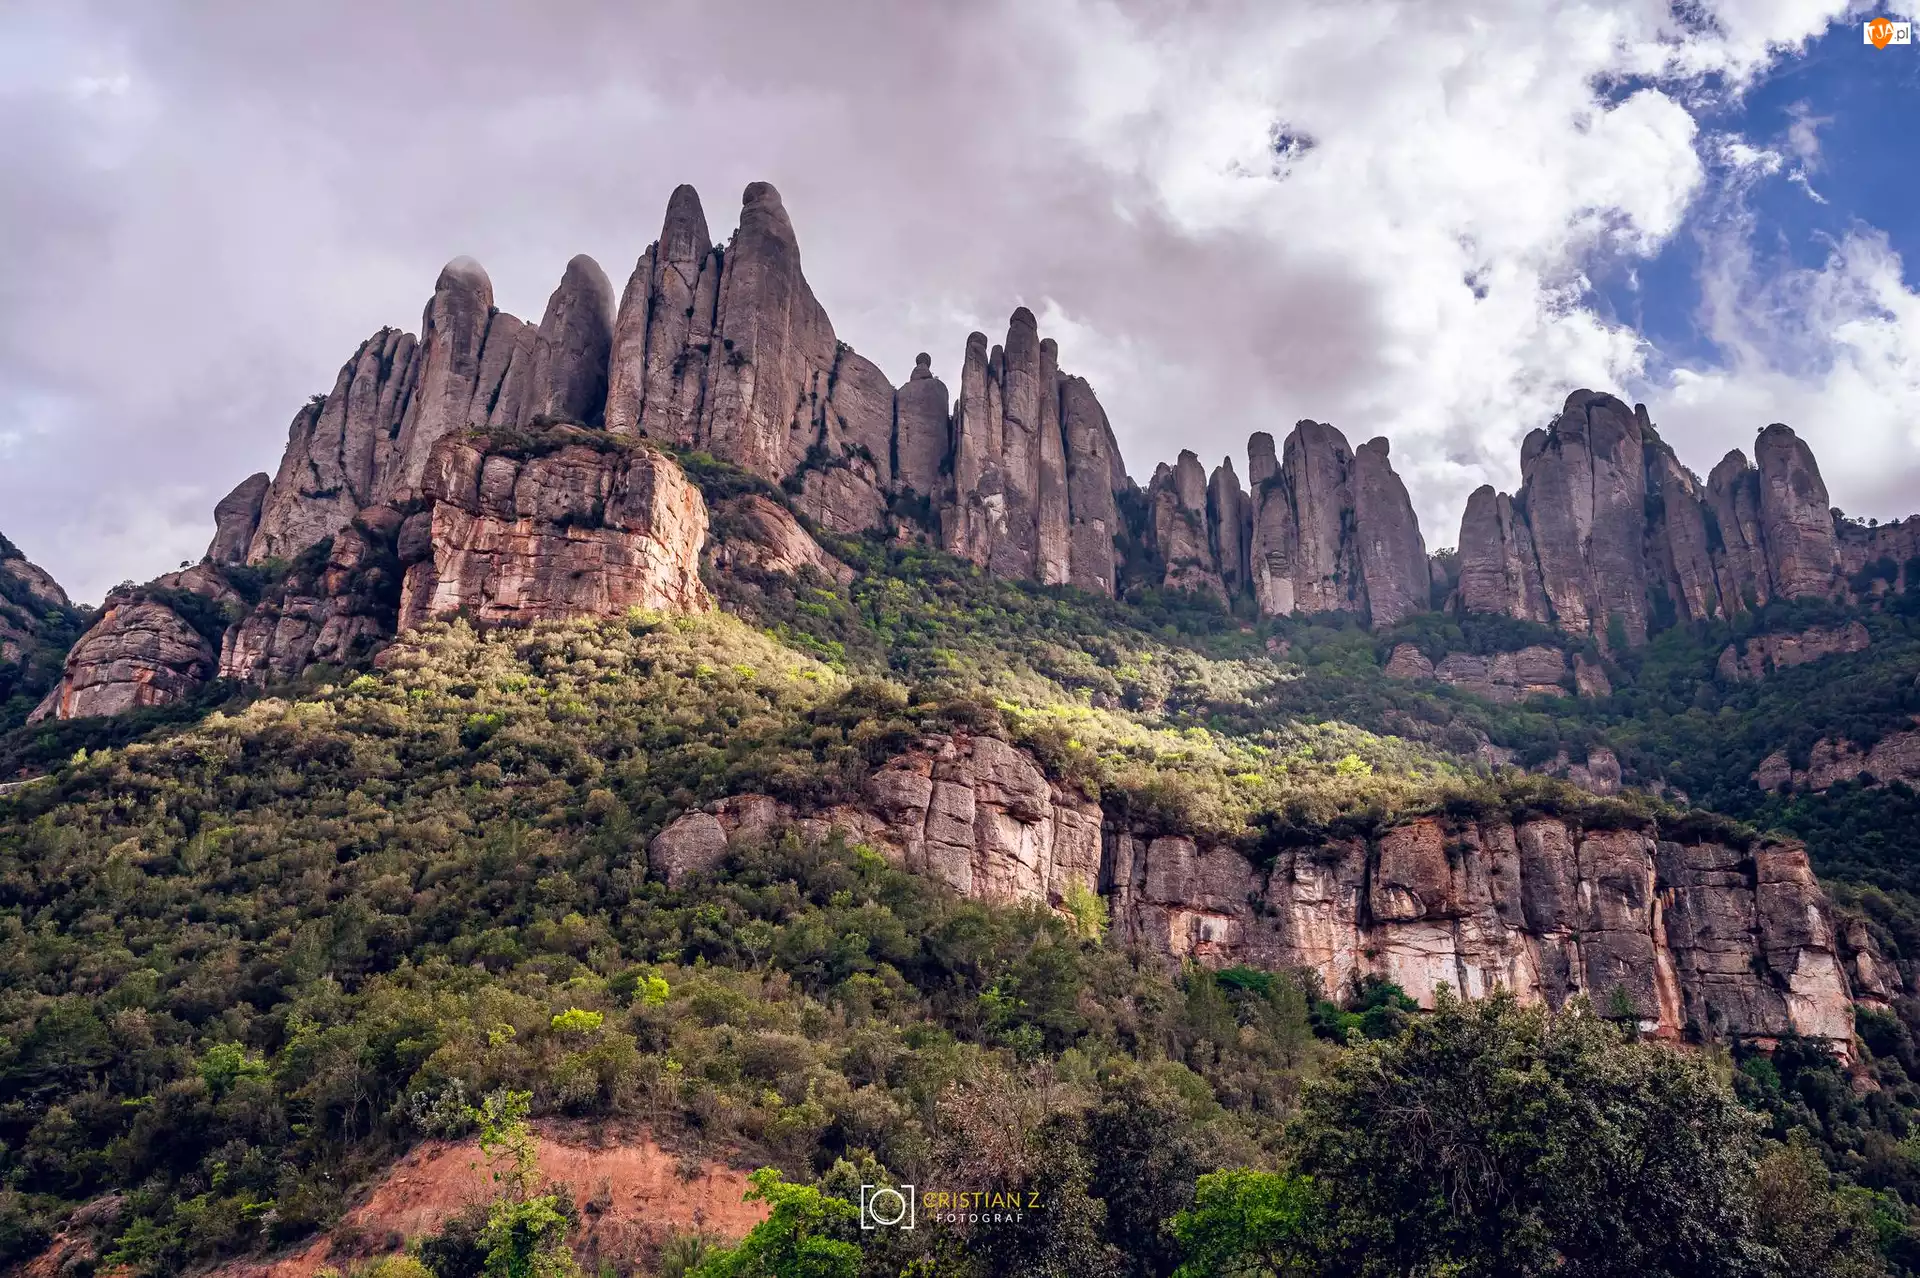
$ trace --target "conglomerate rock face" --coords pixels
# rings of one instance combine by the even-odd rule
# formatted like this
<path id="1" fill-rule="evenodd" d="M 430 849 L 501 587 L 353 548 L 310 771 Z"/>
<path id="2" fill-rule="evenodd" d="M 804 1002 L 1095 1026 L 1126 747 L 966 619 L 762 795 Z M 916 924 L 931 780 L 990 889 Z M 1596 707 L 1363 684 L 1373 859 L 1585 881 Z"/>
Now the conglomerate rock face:
<path id="1" fill-rule="evenodd" d="M 300 567 L 223 634 L 218 671 L 220 677 L 256 686 L 293 678 L 316 662 L 347 666 L 364 659 L 394 634 L 401 573 L 394 547 L 404 520 L 391 506 L 371 506 L 359 512 L 352 523 L 329 541 L 326 558 L 317 568 Z"/>
<path id="2" fill-rule="evenodd" d="M 697 570 L 707 531 L 707 511 L 700 492 L 673 461 L 643 445 L 592 446 L 592 431 L 558 435 L 556 447 L 523 457 L 482 437 L 449 437 L 437 445 L 423 475 L 425 509 L 412 514 L 399 533 L 399 557 L 405 567 L 399 602 L 399 624 L 404 627 L 461 611 L 484 623 L 620 615 L 632 608 L 678 612 L 704 611 L 710 604 Z"/>
<path id="3" fill-rule="evenodd" d="M 1233 847 L 1132 830 L 1071 789 L 1052 783 L 1028 753 L 996 739 L 958 735 L 930 738 L 871 772 L 862 803 L 800 812 L 765 795 L 737 795 L 677 819 L 656 838 L 649 853 L 654 872 L 672 881 L 718 866 L 734 840 L 768 838 L 787 826 L 818 839 L 837 829 L 965 896 L 1001 902 L 1032 901 L 1063 909 L 1080 893 L 1103 895 L 1116 936 L 1168 961 L 1310 970 L 1336 995 L 1365 975 L 1380 975 L 1430 1007 L 1442 985 L 1474 998 L 1504 987 L 1522 1000 L 1557 1007 L 1585 995 L 1601 1013 L 1635 1021 L 1647 1033 L 1675 1039 L 1771 1041 L 1792 1034 L 1818 1039 L 1845 1054 L 1852 1036 L 1854 951 L 1871 952 L 1870 939 L 1844 947 L 1800 845 L 1765 839 L 1742 847 L 1708 838 L 1666 839 L 1649 829 L 1587 828 L 1562 817 L 1407 820 L 1371 838 L 1336 839 L 1283 851 L 1271 865 L 1258 866 Z"/>
<path id="4" fill-rule="evenodd" d="M 33 712 L 29 721 L 115 715 L 142 708 L 165 705 L 188 698 L 216 673 L 217 654 L 211 643 L 173 608 L 148 598 L 110 599 L 100 618 L 68 653 L 59 684 Z"/>
<path id="5" fill-rule="evenodd" d="M 1727 617 L 1779 598 L 1828 598 L 1850 601 L 1908 588 L 1909 564 L 1920 550 L 1920 518 L 1867 528 L 1833 512 L 1812 451 L 1786 425 L 1770 425 L 1758 434 L 1754 466 L 1737 450 L 1726 455 L 1702 484 L 1658 437 L 1642 406 L 1631 410 L 1611 396 L 1578 390 L 1548 429 L 1531 433 L 1522 447 L 1523 488 L 1512 497 L 1484 486 L 1469 498 L 1459 536 L 1460 577 L 1454 603 L 1461 610 L 1549 623 L 1569 633 L 1636 647 L 1662 622 Z"/>

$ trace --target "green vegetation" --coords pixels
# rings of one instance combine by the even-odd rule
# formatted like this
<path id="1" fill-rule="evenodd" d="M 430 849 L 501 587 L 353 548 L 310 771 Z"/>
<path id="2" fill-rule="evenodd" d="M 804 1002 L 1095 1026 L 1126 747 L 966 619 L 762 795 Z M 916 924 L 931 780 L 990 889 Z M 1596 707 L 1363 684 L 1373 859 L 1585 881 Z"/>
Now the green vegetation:
<path id="1" fill-rule="evenodd" d="M 0 770 L 50 773 L 0 802 L 0 1263 L 34 1254 L 79 1204 L 117 1190 L 125 1206 L 97 1237 L 101 1266 L 160 1276 L 301 1240 L 337 1221 L 351 1194 L 421 1137 L 480 1137 L 496 1156 L 497 1197 L 366 1278 L 560 1278 L 573 1202 L 531 1171 L 529 1117 L 636 1121 L 682 1154 L 750 1159 L 769 1221 L 735 1246 L 690 1235 L 661 1253 L 663 1274 L 842 1274 L 1857 1274 L 1919 1272 L 1920 1074 L 1907 1006 L 1863 1014 L 1851 1068 L 1802 1042 L 1728 1056 L 1637 1044 L 1591 1011 L 1554 1017 L 1499 1001 L 1421 1013 L 1389 983 L 1328 991 L 1300 972 L 1168 970 L 1117 943 L 1098 895 L 1071 894 L 1058 911 L 963 902 L 857 845 L 771 839 L 672 890 L 645 875 L 646 842 L 676 816 L 728 793 L 762 792 L 807 808 L 851 801 L 871 769 L 931 733 L 961 729 L 1015 740 L 1120 820 L 1234 843 L 1254 859 L 1419 814 L 1540 813 L 1751 838 L 1753 823 L 1802 833 L 1843 910 L 1896 958 L 1920 956 L 1919 802 L 1901 785 L 1767 796 L 1747 778 L 1764 754 L 1829 735 L 1870 743 L 1919 712 L 1920 612 L 1900 599 L 1865 614 L 1871 649 L 1740 685 L 1714 677 L 1720 648 L 1756 627 L 1799 628 L 1857 614 L 1798 604 L 1726 625 L 1669 629 L 1609 663 L 1613 696 L 1493 705 L 1446 687 L 1384 678 L 1395 642 L 1437 654 L 1573 641 L 1521 622 L 1424 616 L 1377 636 L 1344 617 L 1253 622 L 1199 598 L 1141 589 L 1118 601 L 1001 580 L 924 548 L 822 538 L 861 573 L 851 585 L 730 574 L 710 581 L 730 612 L 478 633 L 462 622 L 429 626 L 369 671 L 317 670 L 264 699 L 213 686 L 197 702 L 107 722 L 1 727 Z M 1045 1205 L 1011 1224 L 887 1233 L 857 1228 L 860 1185 L 1013 1187 Z M 1639 794 L 1604 800 L 1480 763 L 1489 743 L 1536 764 L 1606 742 L 1634 777 L 1686 791 L 1691 810 Z M 773 491 L 710 459 L 686 458 L 708 493 Z M 249 579 L 253 598 L 308 563 Z"/>

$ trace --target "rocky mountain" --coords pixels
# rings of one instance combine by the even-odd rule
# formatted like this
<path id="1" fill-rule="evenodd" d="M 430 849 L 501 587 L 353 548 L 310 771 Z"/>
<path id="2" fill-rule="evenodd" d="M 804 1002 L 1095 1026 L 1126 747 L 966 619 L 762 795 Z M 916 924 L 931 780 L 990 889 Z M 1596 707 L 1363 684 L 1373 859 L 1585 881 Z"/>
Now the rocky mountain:
<path id="1" fill-rule="evenodd" d="M 706 512 L 664 448 L 710 454 L 781 490 L 795 515 L 821 530 L 939 546 L 999 576 L 1114 595 L 1141 585 L 1199 592 L 1255 615 L 1354 613 L 1381 630 L 1433 609 L 1506 616 L 1630 648 L 1672 621 L 1729 616 L 1779 598 L 1860 598 L 1905 588 L 1920 541 L 1920 520 L 1865 528 L 1832 512 L 1813 454 L 1783 425 L 1761 431 L 1752 466 L 1735 451 L 1702 484 L 1659 437 L 1644 408 L 1584 390 L 1523 444 L 1520 492 L 1475 491 L 1462 518 L 1458 556 L 1438 575 L 1384 437 L 1353 448 L 1335 426 L 1301 420 L 1279 445 L 1264 431 L 1249 438 L 1245 487 L 1230 457 L 1210 472 L 1188 451 L 1136 488 L 1093 387 L 1065 370 L 1029 308 L 1015 308 L 1002 344 L 977 331 L 964 340 L 957 395 L 935 376 L 925 353 L 900 385 L 839 339 L 803 274 L 795 227 L 772 185 L 747 187 L 734 235 L 717 245 L 692 187 L 673 192 L 659 238 L 639 256 L 616 307 L 605 272 L 584 255 L 569 262 L 537 325 L 498 310 L 485 269 L 463 256 L 442 269 L 416 335 L 382 327 L 343 364 L 332 388 L 296 412 L 277 472 L 250 476 L 219 502 L 204 571 L 141 593 L 137 613 L 107 612 L 40 714 L 106 713 L 179 699 L 216 674 L 251 682 L 289 677 L 314 662 L 351 662 L 426 617 L 464 611 L 483 618 L 607 614 L 635 605 L 694 608 Z M 1537 660 L 1518 650 L 1424 670 L 1403 660 L 1393 670 L 1507 697 L 1560 685 L 1507 669 Z M 183 590 L 235 615 L 200 636 L 218 654 L 211 664 L 185 633 L 198 629 L 160 597 Z M 1731 662 L 1731 678 L 1816 650 L 1818 644 Z M 741 562 L 780 557 L 783 532 L 762 521 L 740 524 L 774 537 L 771 550 L 743 550 Z M 221 573 L 274 579 L 257 600 Z M 1604 689 L 1606 674 L 1593 664 L 1573 684 L 1583 694 Z M 654 444 L 626 457 L 609 440 Z"/>
<path id="2" fill-rule="evenodd" d="M 1920 548 L 1920 518 L 1866 527 L 1832 509 L 1812 451 L 1786 425 L 1769 425 L 1757 436 L 1754 465 L 1737 449 L 1721 460 L 1703 485 L 1655 432 L 1643 405 L 1632 409 L 1612 395 L 1575 391 L 1549 427 L 1531 432 L 1522 445 L 1523 485 L 1514 497 L 1484 486 L 1471 495 L 1460 529 L 1458 609 L 1550 623 L 1569 633 L 1635 647 L 1660 625 L 1734 615 L 1775 599 L 1820 598 L 1856 599 L 1906 589 L 1913 576 L 1908 565 Z"/>
<path id="3" fill-rule="evenodd" d="M 37 703 L 58 680 L 64 655 L 85 627 L 86 614 L 72 602 L 51 575 L 30 560 L 4 536 L 0 534 L 0 724 L 15 723 Z"/>

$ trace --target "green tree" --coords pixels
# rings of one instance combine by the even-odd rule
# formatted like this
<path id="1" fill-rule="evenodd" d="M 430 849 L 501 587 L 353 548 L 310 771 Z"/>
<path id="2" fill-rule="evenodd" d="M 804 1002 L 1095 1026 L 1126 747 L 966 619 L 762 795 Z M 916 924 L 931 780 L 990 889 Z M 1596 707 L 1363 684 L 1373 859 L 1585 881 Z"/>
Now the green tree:
<path id="1" fill-rule="evenodd" d="M 573 1278 L 579 1272 L 566 1240 L 573 1223 L 573 1206 L 562 1194 L 536 1192 L 542 1186 L 537 1164 L 537 1139 L 527 1122 L 531 1098 L 529 1093 L 503 1090 L 490 1093 L 470 1115 L 480 1128 L 479 1145 L 493 1165 L 492 1176 L 499 1188 L 477 1242 L 485 1252 L 485 1278 Z"/>
<path id="2" fill-rule="evenodd" d="M 712 1251 L 690 1274 L 690 1278 L 857 1278 L 861 1262 L 861 1249 L 850 1239 L 858 1234 L 859 1209 L 847 1200 L 822 1193 L 815 1187 L 787 1183 L 776 1168 L 762 1168 L 751 1175 L 747 1200 L 769 1203 L 771 1213 L 736 1246 Z"/>
<path id="3" fill-rule="evenodd" d="M 1432 1015 L 1415 1021 L 1397 1040 L 1357 1044 L 1322 1081 L 1310 1087 L 1290 1139 L 1297 1169 L 1317 1181 L 1327 1207 L 1324 1247 L 1331 1271 L 1365 1276 L 1449 1273 L 1464 1277 L 1553 1273 L 1559 1278 L 1750 1275 L 1758 1259 L 1750 1210 L 1756 1123 L 1698 1055 L 1637 1041 L 1580 1003 L 1560 1014 L 1519 1006 L 1510 993 L 1470 1004 L 1443 992 Z"/>
<path id="4" fill-rule="evenodd" d="M 1795 1129 L 1785 1144 L 1772 1147 L 1759 1161 L 1754 1184 L 1758 1240 L 1772 1251 L 1767 1273 L 1783 1278 L 1873 1278 L 1888 1272 L 1878 1248 L 1873 1212 L 1864 1191 L 1833 1192 L 1827 1170 L 1804 1129 Z"/>
<path id="5" fill-rule="evenodd" d="M 1313 1182 L 1306 1177 L 1253 1170 L 1226 1170 L 1199 1177 L 1193 1206 L 1171 1218 L 1171 1230 L 1186 1257 L 1175 1273 L 1175 1278 L 1288 1278 L 1313 1272 L 1313 1245 L 1317 1208 Z"/>

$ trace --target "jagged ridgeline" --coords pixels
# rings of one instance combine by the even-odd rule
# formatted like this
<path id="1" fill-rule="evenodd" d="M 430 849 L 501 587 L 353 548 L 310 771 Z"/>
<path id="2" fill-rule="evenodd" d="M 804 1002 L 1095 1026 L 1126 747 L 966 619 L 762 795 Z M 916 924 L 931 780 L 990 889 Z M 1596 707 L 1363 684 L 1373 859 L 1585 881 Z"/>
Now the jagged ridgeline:
<path id="1" fill-rule="evenodd" d="M 484 625 L 705 612 L 714 604 L 702 562 L 732 577 L 816 571 L 844 588 L 857 574 L 806 531 L 950 552 L 1004 581 L 1077 587 L 1102 600 L 1143 585 L 1276 617 L 1341 613 L 1388 632 L 1440 606 L 1586 642 L 1431 657 L 1417 641 L 1395 645 L 1386 676 L 1447 683 L 1494 701 L 1612 691 L 1598 652 L 1635 650 L 1665 624 L 1728 617 L 1784 599 L 1856 600 L 1905 586 L 1911 526 L 1860 529 L 1831 512 L 1812 455 L 1781 425 L 1761 432 L 1755 469 L 1734 453 L 1702 488 L 1637 409 L 1583 390 L 1524 445 L 1521 494 L 1474 493 L 1455 558 L 1430 559 L 1384 438 L 1352 450 L 1334 427 L 1303 420 L 1284 439 L 1252 436 L 1244 491 L 1229 460 L 1209 476 L 1189 451 L 1137 490 L 1091 387 L 1068 373 L 1023 306 L 999 346 L 969 335 L 953 401 L 923 355 L 900 387 L 838 339 L 802 274 L 795 232 L 776 190 L 752 184 L 731 241 L 715 246 L 693 189 L 675 190 L 660 238 L 640 256 L 618 304 L 597 263 L 574 257 L 536 326 L 498 310 L 480 264 L 458 257 L 441 272 L 418 336 L 382 328 L 295 417 L 278 474 L 249 477 L 216 507 L 216 532 L 203 563 L 113 595 L 34 714 L 72 720 L 181 703 L 217 678 L 255 687 L 291 680 L 313 665 L 353 666 L 410 629 L 456 615 Z M 861 784 L 871 804 L 841 824 L 964 894 L 1059 904 L 1077 893 L 1108 898 L 1122 932 L 1167 956 L 1311 969 L 1335 990 L 1368 973 L 1390 977 L 1428 1003 L 1438 986 L 1520 989 L 1558 1005 L 1579 991 L 1615 990 L 1647 1030 L 1696 1037 L 1810 1036 L 1849 1051 L 1849 962 L 1876 999 L 1888 994 L 1868 940 L 1843 953 L 1799 849 L 1660 841 L 1651 815 L 1625 843 L 1567 823 L 1418 824 L 1358 844 L 1322 831 L 1302 860 L 1245 845 L 1246 831 L 1132 824 L 1128 811 L 1061 797 L 1032 756 L 971 735 L 902 752 Z M 729 846 L 738 819 L 700 811 L 664 833 L 667 862 L 706 865 Z M 1620 762 L 1598 741 L 1548 767 L 1603 795 L 1620 788 Z M 1517 756 L 1476 727 L 1451 751 L 1496 766 Z M 1688 930 L 1653 907 L 1659 890 L 1698 894 Z M 1787 661 L 1757 639 L 1731 677 Z M 1803 914 L 1823 920 L 1811 931 L 1736 922 Z M 773 795 L 780 822 L 829 819 Z"/>
<path id="2" fill-rule="evenodd" d="M 779 194 L 755 183 L 724 246 L 685 186 L 619 298 L 596 263 L 575 257 L 537 325 L 500 312 L 477 262 L 449 262 L 414 334 L 382 328 L 294 418 L 282 464 L 225 497 L 203 562 L 112 594 L 92 619 L 0 540 L 0 702 L 38 722 L 0 736 L 0 760 L 49 775 L 0 783 L 5 987 L 0 1029 L 0 1260 L 48 1253 L 149 1275 L 314 1237 L 404 1144 L 467 1133 L 479 1095 L 528 1090 L 543 1117 L 642 1123 L 679 1149 L 754 1158 L 807 1178 L 999 1171 L 1105 1204 L 1074 1216 L 1154 1274 L 1174 1269 L 1170 1225 L 1203 1169 L 1268 1163 L 1300 1111 L 1302 1085 L 1408 1026 L 1543 1025 L 1498 999 L 1463 1012 L 1442 990 L 1599 1013 L 1557 1020 L 1731 1100 L 1703 1062 L 1628 1041 L 1709 1044 L 1733 1054 L 1740 1098 L 1784 1132 L 1817 1122 L 1819 1149 L 1874 1191 L 1883 1236 L 1911 1240 L 1913 1036 L 1920 879 L 1898 854 L 1920 760 L 1915 521 L 1867 529 L 1831 511 L 1811 453 L 1780 425 L 1698 482 L 1636 408 L 1583 390 L 1525 444 L 1519 494 L 1474 493 L 1455 552 L 1430 556 L 1387 445 L 1308 420 L 1208 472 L 1190 451 L 1136 486 L 1097 397 L 1020 307 L 1001 345 L 968 335 L 953 394 L 923 354 L 900 385 L 839 341 L 808 286 Z M 1109 1272 L 981 1254 L 972 1272 Z M 351 1260 L 353 1215 L 305 1256 Z M 1161 1148 L 1187 1160 L 1141 1194 Z M 452 1266 L 465 1245 L 449 1225 L 431 1255 Z"/>
<path id="3" fill-rule="evenodd" d="M 1382 630 L 1435 608 L 1540 622 L 1619 651 L 1676 621 L 1729 617 L 1779 599 L 1861 599 L 1906 588 L 1920 543 L 1920 522 L 1864 527 L 1832 512 L 1813 455 L 1784 425 L 1760 432 L 1753 465 L 1731 452 L 1703 485 L 1658 437 L 1644 410 L 1583 390 L 1523 445 L 1521 492 L 1472 494 L 1453 555 L 1430 556 L 1384 437 L 1352 449 L 1334 426 L 1302 420 L 1278 448 L 1265 431 L 1250 437 L 1245 490 L 1230 458 L 1209 474 L 1189 451 L 1137 489 L 1092 386 L 1065 371 L 1027 308 L 1014 310 L 1003 345 L 975 332 L 965 339 L 957 398 L 921 357 L 900 386 L 839 339 L 804 278 L 794 228 L 776 190 L 758 182 L 747 188 L 733 238 L 715 245 L 693 188 L 674 191 L 660 238 L 640 256 L 619 300 L 596 262 L 573 258 L 537 326 L 496 309 L 487 273 L 468 257 L 446 265 L 415 335 L 383 327 L 343 365 L 332 389 L 296 413 L 278 472 L 248 477 L 220 502 L 205 565 L 115 596 L 37 716 L 83 717 L 175 702 L 216 676 L 259 684 L 316 663 L 358 660 L 405 625 L 466 608 L 493 619 L 610 614 L 654 596 L 695 607 L 703 512 L 657 505 L 653 488 L 675 484 L 673 454 L 708 454 L 778 487 L 817 529 L 936 545 L 1004 577 L 1114 594 L 1143 585 L 1204 592 L 1249 615 L 1354 613 Z M 188 616 L 187 595 L 248 616 L 230 626 Z M 538 530 L 599 529 L 579 545 Z M 563 446 L 528 435 L 577 426 Z"/>

